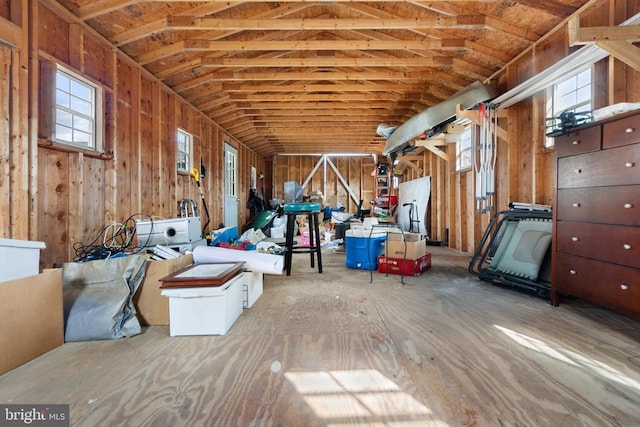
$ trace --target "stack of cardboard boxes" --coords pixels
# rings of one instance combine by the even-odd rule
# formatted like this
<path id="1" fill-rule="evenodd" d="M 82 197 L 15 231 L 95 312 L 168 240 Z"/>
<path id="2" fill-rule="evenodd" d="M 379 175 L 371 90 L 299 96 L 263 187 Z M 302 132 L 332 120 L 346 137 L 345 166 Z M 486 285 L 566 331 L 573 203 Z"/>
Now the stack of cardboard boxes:
<path id="1" fill-rule="evenodd" d="M 382 273 L 398 274 L 402 274 L 406 276 L 418 276 L 431 267 L 431 252 L 427 251 L 426 239 L 422 235 L 415 233 L 388 233 L 385 247 L 384 254 L 378 258 L 378 271 Z"/>

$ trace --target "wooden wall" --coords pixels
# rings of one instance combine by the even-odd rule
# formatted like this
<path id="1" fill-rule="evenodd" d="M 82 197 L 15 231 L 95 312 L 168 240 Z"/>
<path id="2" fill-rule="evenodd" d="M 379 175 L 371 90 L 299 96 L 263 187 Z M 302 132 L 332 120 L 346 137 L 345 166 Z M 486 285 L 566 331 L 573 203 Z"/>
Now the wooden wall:
<path id="1" fill-rule="evenodd" d="M 278 155 L 273 158 L 273 183 L 272 198 L 284 200 L 284 182 L 294 181 L 302 185 L 320 160 L 321 163 L 304 190 L 305 195 L 317 192 L 323 194 L 325 202 L 334 201 L 342 203 L 347 212 L 356 213 L 358 205 L 349 195 L 349 191 L 332 168 L 327 162 L 325 183 L 325 167 L 321 156 L 292 156 Z M 373 155 L 365 155 L 356 157 L 336 156 L 329 155 L 328 157 L 349 187 L 363 202 L 363 209 L 369 209 L 374 196 L 374 175 L 375 163 Z M 330 207 L 336 207 L 335 202 Z"/>
<path id="2" fill-rule="evenodd" d="M 75 256 L 74 243 L 90 244 L 107 224 L 123 221 L 136 214 L 158 218 L 178 217 L 178 204 L 181 199 L 193 199 L 200 207 L 204 225 L 204 212 L 198 187 L 189 175 L 176 173 L 175 135 L 178 127 L 194 135 L 194 166 L 199 167 L 201 160 L 207 171 L 201 183 L 211 218 L 209 232 L 223 222 L 223 142 L 228 142 L 238 149 L 239 195 L 238 224 L 243 225 L 250 217 L 246 208 L 251 166 L 263 171 L 266 165 L 262 159 L 161 83 L 64 10 L 52 4 L 45 7 L 37 2 L 28 2 L 33 9 L 22 11 L 22 1 L 12 1 L 2 12 L 0 38 L 7 39 L 5 21 L 18 13 L 18 24 L 10 27 L 20 38 L 15 62 L 10 64 L 11 48 L 0 48 L 0 65 L 3 71 L 0 87 L 3 95 L 13 94 L 13 106 L 3 102 L 3 115 L 16 122 L 8 127 L 5 121 L 0 122 L 0 134 L 12 144 L 2 144 L 0 194 L 3 210 L 0 220 L 0 236 L 43 241 L 48 246 L 41 254 L 41 268 L 72 260 Z M 104 155 L 66 148 L 47 139 L 46 102 L 49 87 L 46 69 L 53 63 L 61 64 L 86 77 L 102 88 L 104 97 Z M 27 121 L 29 105 L 40 120 Z M 30 47 L 34 61 L 29 65 L 25 47 Z M 21 70 L 27 70 L 32 84 L 28 87 L 26 77 L 21 77 Z M 29 139 L 28 126 L 33 126 L 33 138 Z"/>

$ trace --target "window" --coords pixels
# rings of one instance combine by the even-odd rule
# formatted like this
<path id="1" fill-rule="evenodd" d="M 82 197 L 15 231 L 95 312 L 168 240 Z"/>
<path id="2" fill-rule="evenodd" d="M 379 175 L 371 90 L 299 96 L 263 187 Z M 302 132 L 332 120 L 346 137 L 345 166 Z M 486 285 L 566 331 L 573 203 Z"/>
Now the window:
<path id="1" fill-rule="evenodd" d="M 472 151 L 473 141 L 472 137 L 473 133 L 473 127 L 474 126 L 470 125 L 465 128 L 456 144 L 456 171 L 460 171 L 470 169 L 472 165 Z"/>
<path id="2" fill-rule="evenodd" d="M 81 148 L 97 151 L 101 151 L 101 125 L 98 112 L 100 111 L 101 93 L 99 87 L 71 72 L 57 65 L 55 74 L 54 127 L 53 125 L 52 139 L 57 142 Z"/>
<path id="3" fill-rule="evenodd" d="M 192 157 L 192 135 L 178 128 L 177 135 L 177 168 L 178 172 L 183 172 L 190 173 L 193 164 Z"/>
<path id="4" fill-rule="evenodd" d="M 237 194 L 237 152 L 234 150 L 229 150 L 225 152 L 226 158 L 226 165 L 225 169 L 226 173 L 225 186 L 225 195 L 228 196 L 235 197 Z"/>
<path id="5" fill-rule="evenodd" d="M 556 84 L 547 90 L 546 113 L 546 118 L 555 118 L 551 123 L 546 123 L 549 125 L 553 124 L 553 128 L 560 128 L 560 121 L 555 119 L 563 112 L 570 112 L 577 113 L 590 112 L 592 109 L 592 79 L 591 70 L 590 68 Z M 553 146 L 554 138 L 546 138 L 545 146 L 549 147 Z"/>

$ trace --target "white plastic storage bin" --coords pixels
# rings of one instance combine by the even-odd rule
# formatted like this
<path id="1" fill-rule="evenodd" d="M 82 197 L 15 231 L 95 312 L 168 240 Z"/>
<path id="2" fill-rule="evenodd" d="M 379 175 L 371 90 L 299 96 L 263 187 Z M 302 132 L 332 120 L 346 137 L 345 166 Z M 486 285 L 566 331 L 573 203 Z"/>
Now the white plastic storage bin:
<path id="1" fill-rule="evenodd" d="M 245 275 L 245 298 L 244 300 L 245 308 L 251 308 L 257 299 L 262 295 L 263 291 L 263 273 L 255 272 L 245 272 L 241 274 Z"/>
<path id="2" fill-rule="evenodd" d="M 0 238 L 0 281 L 6 281 L 39 274 L 39 266 L 40 250 L 45 248 L 45 242 L 10 239 Z"/>
<path id="3" fill-rule="evenodd" d="M 169 316 L 170 336 L 197 335 L 225 335 L 243 311 L 243 301 L 245 294 L 243 287 L 244 280 L 242 275 L 238 275 L 220 286 L 188 288 L 171 288 L 163 289 L 161 294 L 169 298 Z"/>

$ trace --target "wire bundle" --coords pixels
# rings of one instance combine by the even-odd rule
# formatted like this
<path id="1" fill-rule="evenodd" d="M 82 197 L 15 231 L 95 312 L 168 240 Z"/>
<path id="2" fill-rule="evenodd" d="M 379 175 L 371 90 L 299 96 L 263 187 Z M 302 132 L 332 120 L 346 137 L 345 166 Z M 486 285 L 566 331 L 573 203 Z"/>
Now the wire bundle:
<path id="1" fill-rule="evenodd" d="M 143 250 L 146 245 L 141 242 L 134 246 L 134 238 L 136 234 L 136 226 L 135 217 L 140 216 L 153 220 L 150 215 L 143 213 L 137 213 L 132 215 L 121 223 L 112 223 L 104 227 L 91 243 L 87 244 L 76 242 L 73 246 L 76 257 L 73 261 L 82 262 L 103 259 L 107 259 L 126 254 L 134 254 Z M 98 243 L 102 239 L 102 244 Z"/>

